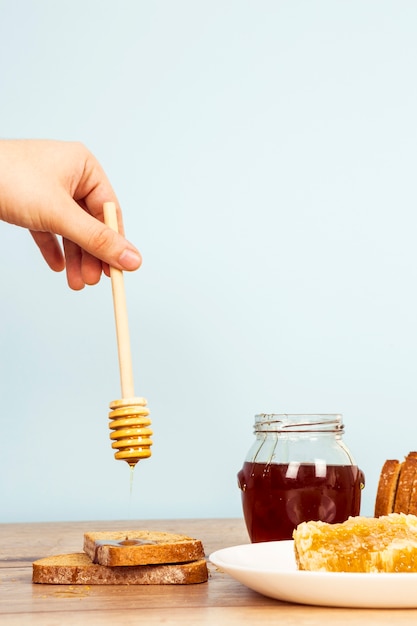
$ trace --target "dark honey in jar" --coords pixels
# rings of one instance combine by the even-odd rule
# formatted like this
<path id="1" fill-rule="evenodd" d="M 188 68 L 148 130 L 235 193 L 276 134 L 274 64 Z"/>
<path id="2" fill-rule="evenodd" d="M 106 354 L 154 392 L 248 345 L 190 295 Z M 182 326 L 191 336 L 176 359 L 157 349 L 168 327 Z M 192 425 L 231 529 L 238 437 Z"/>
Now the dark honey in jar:
<path id="1" fill-rule="evenodd" d="M 364 477 L 342 439 L 344 428 L 342 415 L 296 415 L 262 414 L 255 417 L 255 442 L 250 449 L 238 476 L 238 482 L 241 492 L 244 517 L 251 542 L 291 539 L 295 526 L 304 521 L 319 520 L 331 523 L 343 522 L 350 516 L 359 515 Z"/>

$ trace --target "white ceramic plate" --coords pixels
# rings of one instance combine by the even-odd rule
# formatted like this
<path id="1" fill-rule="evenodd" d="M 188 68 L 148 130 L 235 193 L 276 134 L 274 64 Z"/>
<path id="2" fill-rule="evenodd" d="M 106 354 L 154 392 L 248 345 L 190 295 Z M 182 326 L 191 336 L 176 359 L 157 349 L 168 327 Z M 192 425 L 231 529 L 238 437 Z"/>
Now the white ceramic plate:
<path id="1" fill-rule="evenodd" d="M 279 541 L 275 542 L 247 544 L 223 549 L 211 554 L 209 558 L 214 565 L 248 587 L 264 595 L 284 601 L 304 604 L 341 607 L 370 608 L 417 608 L 417 573 L 335 573 L 298 571 L 295 561 L 293 541 Z"/>

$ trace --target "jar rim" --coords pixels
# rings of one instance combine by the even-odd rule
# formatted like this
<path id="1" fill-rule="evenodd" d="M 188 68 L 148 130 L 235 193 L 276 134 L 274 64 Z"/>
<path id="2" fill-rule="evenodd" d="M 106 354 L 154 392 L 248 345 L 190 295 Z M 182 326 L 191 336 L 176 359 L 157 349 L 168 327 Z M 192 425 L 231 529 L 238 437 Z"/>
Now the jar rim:
<path id="1" fill-rule="evenodd" d="M 322 413 L 302 414 L 259 413 L 255 415 L 255 432 L 270 431 L 285 432 L 298 431 L 304 432 L 313 431 L 318 432 L 323 431 L 327 432 L 342 431 L 344 430 L 343 418 L 342 414 L 338 413 L 326 414 Z"/>

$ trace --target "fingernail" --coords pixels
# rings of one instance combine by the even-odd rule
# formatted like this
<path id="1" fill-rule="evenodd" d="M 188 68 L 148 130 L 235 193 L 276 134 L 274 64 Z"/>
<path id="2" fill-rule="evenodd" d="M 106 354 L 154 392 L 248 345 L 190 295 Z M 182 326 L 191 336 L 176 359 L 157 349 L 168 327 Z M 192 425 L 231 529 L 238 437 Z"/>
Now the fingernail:
<path id="1" fill-rule="evenodd" d="M 141 257 L 138 253 L 133 250 L 129 249 L 125 249 L 122 253 L 119 258 L 119 262 L 123 267 L 124 269 L 129 270 L 135 270 L 140 266 L 141 262 Z"/>

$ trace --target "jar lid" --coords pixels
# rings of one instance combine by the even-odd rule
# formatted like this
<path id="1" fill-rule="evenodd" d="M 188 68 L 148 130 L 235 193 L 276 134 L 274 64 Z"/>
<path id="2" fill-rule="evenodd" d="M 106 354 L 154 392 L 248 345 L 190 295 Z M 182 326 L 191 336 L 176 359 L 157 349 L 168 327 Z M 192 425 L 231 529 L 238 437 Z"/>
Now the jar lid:
<path id="1" fill-rule="evenodd" d="M 255 415 L 255 420 L 254 431 L 257 432 L 318 432 L 340 432 L 344 431 L 343 416 L 339 414 L 269 414 L 264 413 Z"/>

